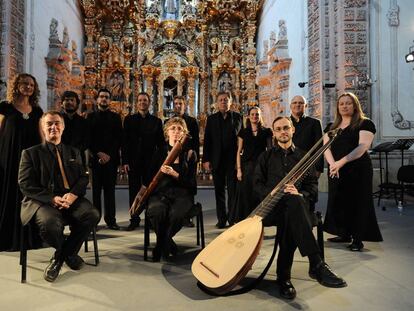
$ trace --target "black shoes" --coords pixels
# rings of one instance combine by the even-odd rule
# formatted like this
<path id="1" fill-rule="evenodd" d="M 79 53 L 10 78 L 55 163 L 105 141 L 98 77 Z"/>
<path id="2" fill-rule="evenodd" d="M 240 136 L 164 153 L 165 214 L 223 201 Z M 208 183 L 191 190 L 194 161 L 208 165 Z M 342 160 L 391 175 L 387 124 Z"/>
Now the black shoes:
<path id="1" fill-rule="evenodd" d="M 353 240 L 351 244 L 347 246 L 350 250 L 355 252 L 356 251 L 362 251 L 363 247 L 364 247 L 364 245 L 361 241 L 357 241 Z"/>
<path id="2" fill-rule="evenodd" d="M 114 224 L 109 224 L 107 225 L 107 229 L 114 230 L 120 231 L 119 230 L 121 229 L 119 225 L 116 223 L 112 223 Z"/>
<path id="3" fill-rule="evenodd" d="M 338 288 L 347 286 L 347 283 L 340 277 L 336 275 L 326 263 L 322 261 L 314 268 L 309 270 L 309 275 L 312 279 L 316 279 L 321 285 L 328 287 Z"/>
<path id="4" fill-rule="evenodd" d="M 337 243 L 347 243 L 351 242 L 351 237 L 342 236 L 338 236 L 336 237 L 326 239 L 330 242 Z"/>
<path id="5" fill-rule="evenodd" d="M 45 280 L 49 282 L 54 282 L 58 276 L 63 263 L 63 261 L 55 259 L 55 257 L 52 257 L 48 266 L 45 268 L 44 273 L 43 275 Z"/>
<path id="6" fill-rule="evenodd" d="M 79 270 L 83 267 L 84 263 L 84 260 L 78 255 L 71 255 L 73 256 L 68 256 L 65 260 L 66 265 L 71 269 L 74 270 Z"/>
<path id="7" fill-rule="evenodd" d="M 140 225 L 141 218 L 140 220 L 140 218 L 137 220 L 134 219 L 133 222 L 132 220 L 126 229 L 126 231 L 132 231 L 139 227 Z"/>
<path id="8" fill-rule="evenodd" d="M 281 280 L 277 279 L 277 281 L 276 281 L 279 286 L 279 290 L 280 296 L 286 299 L 292 300 L 293 299 L 296 297 L 296 291 L 293 285 L 290 280 Z"/>
<path id="9" fill-rule="evenodd" d="M 226 222 L 220 222 L 220 221 L 214 226 L 219 229 L 224 229 L 226 226 Z"/>

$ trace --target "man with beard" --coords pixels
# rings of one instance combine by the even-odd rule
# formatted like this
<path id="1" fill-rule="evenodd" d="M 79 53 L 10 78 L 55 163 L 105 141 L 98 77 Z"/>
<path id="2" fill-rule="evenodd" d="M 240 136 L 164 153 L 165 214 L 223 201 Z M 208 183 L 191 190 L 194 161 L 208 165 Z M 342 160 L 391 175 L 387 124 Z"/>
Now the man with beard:
<path id="1" fill-rule="evenodd" d="M 309 276 L 317 281 L 323 286 L 339 288 L 347 285 L 343 279 L 337 276 L 321 258 L 319 248 L 312 232 L 312 228 L 309 218 L 309 204 L 315 200 L 317 192 L 317 179 L 313 168 L 299 184 L 285 184 L 284 195 L 263 221 L 264 226 L 277 225 L 278 239 L 280 249 L 278 254 L 276 271 L 280 294 L 284 299 L 295 299 L 296 291 L 291 282 L 291 270 L 295 251 L 298 247 L 302 256 L 307 256 L 309 260 Z M 272 123 L 273 135 L 277 143 L 273 148 L 264 152 L 259 156 L 257 165 L 255 169 L 253 185 L 259 199 L 263 200 L 303 157 L 305 152 L 294 146 L 292 139 L 295 129 L 289 117 L 277 117 Z"/>
<path id="2" fill-rule="evenodd" d="M 122 122 L 120 116 L 109 109 L 111 94 L 108 89 L 103 88 L 98 91 L 96 101 L 98 110 L 89 114 L 87 118 L 89 122 L 90 134 L 90 153 L 91 157 L 89 163 L 92 169 L 92 179 L 93 203 L 102 215 L 101 198 L 102 189 L 104 194 L 104 219 L 108 229 L 116 230 L 120 230 L 115 217 L 116 212 L 115 205 L 115 187 L 117 175 L 117 169 L 120 162 L 120 149 L 122 137 Z"/>
<path id="3" fill-rule="evenodd" d="M 80 151 L 82 159 L 84 165 L 86 164 L 85 157 L 85 152 L 88 147 L 89 143 L 89 135 L 88 122 L 82 117 L 77 113 L 80 104 L 80 100 L 77 93 L 70 91 L 66 91 L 61 95 L 62 111 L 62 115 L 64 119 L 65 126 L 65 130 L 62 135 L 62 142 L 67 145 L 75 147 Z"/>
<path id="4" fill-rule="evenodd" d="M 150 101 L 149 94 L 142 92 L 137 95 L 137 107 L 138 113 L 126 117 L 124 121 L 123 143 L 122 152 L 122 162 L 124 171 L 128 173 L 129 189 L 129 204 L 131 206 L 138 192 L 142 185 L 148 186 L 153 177 L 150 169 L 155 153 L 163 147 L 165 143 L 161 119 L 149 113 Z M 131 217 L 127 231 L 131 231 L 138 227 L 140 223 L 140 218 L 138 214 Z"/>

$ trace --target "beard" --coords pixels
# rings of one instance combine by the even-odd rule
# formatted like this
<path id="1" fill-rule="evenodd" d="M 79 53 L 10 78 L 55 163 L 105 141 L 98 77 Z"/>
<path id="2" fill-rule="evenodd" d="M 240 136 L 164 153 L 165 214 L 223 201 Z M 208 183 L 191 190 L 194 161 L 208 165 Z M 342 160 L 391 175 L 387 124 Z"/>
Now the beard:
<path id="1" fill-rule="evenodd" d="M 68 107 L 66 108 L 65 106 L 64 110 L 66 113 L 71 114 L 76 112 L 77 108 Z"/>

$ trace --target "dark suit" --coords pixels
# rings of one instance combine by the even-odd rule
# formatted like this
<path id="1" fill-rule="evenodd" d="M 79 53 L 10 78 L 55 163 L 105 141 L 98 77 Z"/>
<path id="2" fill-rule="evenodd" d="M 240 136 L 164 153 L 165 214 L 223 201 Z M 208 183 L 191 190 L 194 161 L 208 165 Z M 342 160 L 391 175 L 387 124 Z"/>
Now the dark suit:
<path id="1" fill-rule="evenodd" d="M 162 123 L 161 119 L 148 113 L 144 117 L 138 113 L 125 117 L 124 123 L 122 153 L 122 165 L 129 165 L 129 170 L 128 174 L 129 182 L 129 202 L 131 206 L 142 184 L 148 185 L 153 177 L 150 169 L 153 158 L 156 152 L 165 146 L 165 140 L 163 132 Z M 130 220 L 139 222 L 139 216 Z"/>
<path id="2" fill-rule="evenodd" d="M 75 147 L 81 152 L 81 156 L 84 164 L 86 165 L 85 152 L 89 145 L 89 137 L 90 133 L 88 127 L 88 123 L 86 119 L 75 113 L 71 118 L 66 113 L 62 113 L 63 119 L 64 117 L 65 127 L 64 131 L 62 134 L 62 143 L 68 145 Z"/>
<path id="3" fill-rule="evenodd" d="M 70 190 L 63 191 L 59 186 L 59 171 L 56 155 L 52 152 L 50 144 L 41 144 L 22 151 L 18 181 L 23 197 L 21 209 L 21 216 L 22 224 L 26 225 L 33 217 L 38 228 L 42 239 L 57 250 L 57 256 L 66 257 L 77 253 L 82 242 L 96 224 L 99 218 L 98 212 L 84 196 L 88 182 L 88 176 L 82 162 L 80 152 L 75 148 L 61 144 L 61 156 L 64 168 L 70 188 Z M 62 196 L 65 192 L 69 192 L 78 196 L 77 200 L 67 209 L 60 210 L 52 206 L 52 201 L 55 196 Z M 71 224 L 71 234 L 66 240 L 63 234 L 65 224 Z"/>
<path id="4" fill-rule="evenodd" d="M 104 219 L 107 225 L 112 225 L 116 223 L 115 190 L 118 166 L 120 163 L 120 149 L 122 138 L 122 122 L 119 115 L 109 110 L 103 111 L 97 111 L 89 114 L 87 118 L 89 124 L 90 134 L 90 148 L 91 156 L 89 163 L 92 169 L 92 178 L 93 200 L 94 205 L 102 215 L 101 193 L 103 188 L 104 198 Z M 104 152 L 110 156 L 110 161 L 104 164 L 99 163 L 98 152 Z"/>
<path id="5" fill-rule="evenodd" d="M 220 224 L 225 224 L 228 218 L 228 212 L 226 212 L 225 195 L 225 187 L 227 184 L 228 204 L 228 208 L 232 207 L 235 193 L 236 177 L 235 165 L 236 163 L 237 141 L 237 136 L 242 126 L 242 117 L 239 113 L 232 111 L 228 111 L 225 119 L 220 112 L 215 113 L 209 116 L 206 124 L 203 149 L 203 162 L 210 162 L 212 167 L 213 178 L 215 189 L 216 205 L 217 217 Z"/>

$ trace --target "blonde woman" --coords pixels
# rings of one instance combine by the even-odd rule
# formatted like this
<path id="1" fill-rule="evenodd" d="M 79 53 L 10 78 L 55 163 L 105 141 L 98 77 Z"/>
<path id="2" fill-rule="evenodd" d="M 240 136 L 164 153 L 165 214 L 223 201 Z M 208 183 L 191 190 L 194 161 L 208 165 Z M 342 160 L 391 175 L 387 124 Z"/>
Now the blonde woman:
<path id="1" fill-rule="evenodd" d="M 328 126 L 328 130 L 340 128 L 342 132 L 324 154 L 329 166 L 328 179 L 328 203 L 324 226 L 325 231 L 338 236 L 327 240 L 334 242 L 353 242 L 347 247 L 352 251 L 361 251 L 364 246 L 362 241 L 383 241 L 377 222 L 372 195 L 372 186 L 373 170 L 371 160 L 367 152 L 372 143 L 376 131 L 374 123 L 364 116 L 360 103 L 356 95 L 352 93 L 344 93 L 337 99 L 336 115 L 333 124 Z M 328 141 L 326 133 L 323 140 Z"/>
<path id="2" fill-rule="evenodd" d="M 189 133 L 185 122 L 182 118 L 174 117 L 167 121 L 164 127 L 164 133 L 167 143 L 164 150 L 157 154 L 151 169 L 155 173 L 159 169 L 164 173 L 164 177 L 160 181 L 148 200 L 148 210 L 147 214 L 157 237 L 156 247 L 153 250 L 153 261 L 159 261 L 161 256 L 165 259 L 169 259 L 171 255 L 174 256 L 177 254 L 177 247 L 173 240 L 174 235 L 182 228 L 184 221 L 193 205 L 196 188 L 196 166 L 197 160 L 195 151 L 191 150 L 184 150 L 171 165 L 162 165 L 168 153 L 182 136 Z"/>

